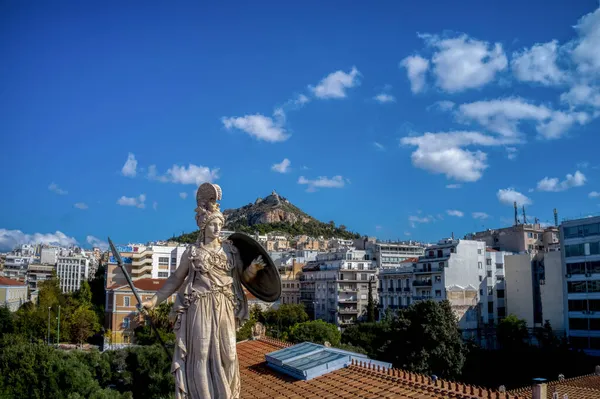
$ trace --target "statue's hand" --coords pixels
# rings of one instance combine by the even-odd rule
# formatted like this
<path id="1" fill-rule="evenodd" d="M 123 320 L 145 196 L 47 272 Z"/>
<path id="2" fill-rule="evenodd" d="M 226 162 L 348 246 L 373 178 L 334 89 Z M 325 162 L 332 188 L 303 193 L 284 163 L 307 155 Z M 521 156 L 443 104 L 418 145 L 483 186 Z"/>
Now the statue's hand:
<path id="1" fill-rule="evenodd" d="M 254 274 L 263 269 L 267 266 L 263 259 L 260 255 L 255 259 L 254 259 L 249 267 L 251 269 L 250 271 Z"/>
<path id="2" fill-rule="evenodd" d="M 154 296 L 150 299 L 142 302 L 142 307 L 148 310 L 149 310 L 153 309 L 156 305 L 157 301 L 157 297 L 155 296 Z"/>

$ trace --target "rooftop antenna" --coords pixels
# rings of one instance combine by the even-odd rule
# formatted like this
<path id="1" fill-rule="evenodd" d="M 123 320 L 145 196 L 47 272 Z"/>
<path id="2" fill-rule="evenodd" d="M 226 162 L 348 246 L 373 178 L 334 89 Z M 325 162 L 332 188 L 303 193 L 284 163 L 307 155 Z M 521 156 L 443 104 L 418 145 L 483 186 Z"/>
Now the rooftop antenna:
<path id="1" fill-rule="evenodd" d="M 515 200 L 514 202 L 514 218 L 515 226 L 519 224 L 518 221 L 518 215 L 517 204 Z"/>
<path id="2" fill-rule="evenodd" d="M 558 227 L 558 213 L 556 208 L 555 207 L 553 211 L 554 213 L 554 219 L 555 227 Z"/>
<path id="3" fill-rule="evenodd" d="M 526 214 L 525 211 L 525 207 L 523 204 L 522 208 L 523 218 L 523 224 L 527 224 Z"/>
<path id="4" fill-rule="evenodd" d="M 534 219 L 534 224 L 538 224 L 539 222 L 539 220 L 536 216 Z"/>

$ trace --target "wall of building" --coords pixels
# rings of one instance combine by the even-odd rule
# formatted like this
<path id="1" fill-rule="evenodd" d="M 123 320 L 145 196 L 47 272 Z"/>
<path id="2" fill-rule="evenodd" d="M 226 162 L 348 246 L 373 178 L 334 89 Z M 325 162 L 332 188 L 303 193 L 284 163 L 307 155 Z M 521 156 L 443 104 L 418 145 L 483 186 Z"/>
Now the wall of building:
<path id="1" fill-rule="evenodd" d="M 564 298 L 563 287 L 564 275 L 562 267 L 561 254 L 558 250 L 555 252 L 548 252 L 544 254 L 545 277 L 544 284 L 540 286 L 543 316 L 543 320 L 549 320 L 553 329 L 561 331 L 565 329 L 565 323 Z"/>
<path id="2" fill-rule="evenodd" d="M 517 254 L 505 256 L 505 273 L 506 295 L 506 305 L 507 315 L 513 314 L 519 318 L 526 320 L 528 327 L 533 327 L 534 323 L 533 290 L 533 286 L 531 264 L 532 256 L 529 254 Z"/>

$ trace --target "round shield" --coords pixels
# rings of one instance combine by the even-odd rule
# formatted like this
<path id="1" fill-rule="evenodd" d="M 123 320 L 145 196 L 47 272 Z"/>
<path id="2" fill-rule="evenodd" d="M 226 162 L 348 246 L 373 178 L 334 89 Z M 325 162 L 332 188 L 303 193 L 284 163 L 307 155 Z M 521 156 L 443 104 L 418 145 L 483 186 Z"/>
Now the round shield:
<path id="1" fill-rule="evenodd" d="M 233 243 L 239 252 L 241 257 L 244 269 L 248 267 L 254 259 L 261 255 L 266 265 L 263 269 L 258 271 L 256 276 L 250 283 L 241 282 L 247 290 L 259 299 L 266 302 L 275 302 L 280 298 L 281 292 L 281 282 L 280 275 L 272 259 L 264 248 L 258 242 L 248 235 L 241 233 L 232 233 L 227 239 Z"/>

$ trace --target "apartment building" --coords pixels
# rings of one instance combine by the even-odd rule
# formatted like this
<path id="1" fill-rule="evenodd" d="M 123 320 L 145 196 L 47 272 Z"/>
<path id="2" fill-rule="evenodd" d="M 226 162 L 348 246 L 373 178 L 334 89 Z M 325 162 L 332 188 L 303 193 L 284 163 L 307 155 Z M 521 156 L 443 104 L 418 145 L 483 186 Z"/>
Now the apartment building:
<path id="1" fill-rule="evenodd" d="M 449 301 L 459 320 L 459 327 L 466 333 L 485 324 L 492 324 L 506 315 L 504 281 L 504 258 L 507 253 L 490 249 L 486 250 L 485 243 L 481 241 L 446 239 L 426 248 L 425 253 L 418 258 L 409 258 L 395 267 L 382 268 L 379 272 L 379 281 L 380 308 L 382 315 L 388 309 L 393 310 L 408 306 L 413 302 L 423 300 Z"/>
<path id="2" fill-rule="evenodd" d="M 283 265 L 279 266 L 282 288 L 280 303 L 283 304 L 300 304 L 300 277 L 302 274 L 302 268 L 306 265 L 303 263 L 298 263 L 293 260 L 291 266 Z"/>
<path id="3" fill-rule="evenodd" d="M 2 275 L 7 278 L 21 281 L 25 281 L 29 264 L 35 262 L 36 258 L 36 247 L 32 245 L 27 244 L 21 246 L 5 256 L 4 268 L 2 271 Z"/>
<path id="4" fill-rule="evenodd" d="M 42 247 L 40 257 L 40 264 L 45 265 L 51 265 L 55 266 L 58 260 L 59 248 L 55 247 Z"/>
<path id="5" fill-rule="evenodd" d="M 558 228 L 554 226 L 543 227 L 538 223 L 532 224 L 516 224 L 509 227 L 497 229 L 489 229 L 485 231 L 468 234 L 465 239 L 471 240 L 484 241 L 487 247 L 503 251 L 515 253 L 522 253 L 526 252 L 531 253 L 555 251 L 559 249 L 559 239 Z"/>
<path id="6" fill-rule="evenodd" d="M 117 283 L 106 288 L 105 316 L 105 329 L 111 331 L 110 336 L 111 344 L 129 344 L 134 343 L 134 332 L 137 327 L 142 325 L 145 321 L 137 309 L 137 301 L 129 285 Z M 147 278 L 145 279 L 138 279 L 133 282 L 137 292 L 143 301 L 151 298 L 165 283 L 167 279 L 155 279 Z M 174 301 L 176 294 L 167 300 L 170 302 Z"/>
<path id="7" fill-rule="evenodd" d="M 58 256 L 56 270 L 60 288 L 63 293 L 73 292 L 79 290 L 83 281 L 89 280 L 90 276 L 90 259 L 80 254 L 73 253 L 67 256 Z"/>
<path id="8" fill-rule="evenodd" d="M 130 275 L 133 280 L 152 278 L 167 278 L 176 270 L 187 247 L 183 244 L 169 243 L 166 245 L 154 245 L 132 244 L 125 246 L 117 246 L 116 248 L 121 255 L 124 264 Z M 107 272 L 107 286 L 126 283 L 125 278 L 118 266 L 115 259 L 111 254 L 108 259 Z"/>
<path id="9" fill-rule="evenodd" d="M 556 332 L 564 332 L 564 310 L 563 285 L 564 275 L 562 270 L 561 253 L 555 250 L 554 252 L 531 254 L 526 253 L 505 256 L 506 314 L 513 314 L 519 318 L 525 320 L 530 328 L 543 326 L 547 320 Z"/>
<path id="10" fill-rule="evenodd" d="M 566 332 L 571 345 L 593 355 L 600 355 L 600 217 L 589 217 L 585 218 L 564 221 L 560 227 L 560 236 L 562 247 L 561 258 L 563 277 L 563 284 Z"/>
<path id="11" fill-rule="evenodd" d="M 0 277 L 0 306 L 5 306 L 12 312 L 18 310 L 20 306 L 27 302 L 28 288 L 24 282 L 4 277 Z"/>
<path id="12" fill-rule="evenodd" d="M 371 284 L 373 299 L 377 301 L 377 266 L 370 253 L 364 250 L 357 250 L 353 248 L 342 248 L 335 252 L 318 254 L 316 260 L 309 262 L 303 267 L 300 279 L 300 301 L 304 303 L 309 315 L 343 327 L 350 325 L 366 315 L 369 288 Z"/>
<path id="13" fill-rule="evenodd" d="M 424 246 L 418 244 L 413 242 L 392 242 L 378 241 L 373 238 L 364 238 L 358 240 L 361 240 L 365 250 L 370 251 L 373 255 L 373 259 L 377 261 L 377 266 L 382 269 L 390 267 L 395 267 L 400 266 L 401 263 L 408 259 L 422 256 L 425 250 Z"/>
<path id="14" fill-rule="evenodd" d="M 42 282 L 51 279 L 56 269 L 55 265 L 32 263 L 28 267 L 26 280 L 30 290 L 30 292 L 36 291 L 39 287 L 37 286 Z"/>

